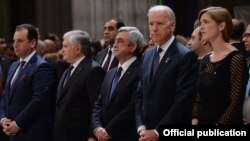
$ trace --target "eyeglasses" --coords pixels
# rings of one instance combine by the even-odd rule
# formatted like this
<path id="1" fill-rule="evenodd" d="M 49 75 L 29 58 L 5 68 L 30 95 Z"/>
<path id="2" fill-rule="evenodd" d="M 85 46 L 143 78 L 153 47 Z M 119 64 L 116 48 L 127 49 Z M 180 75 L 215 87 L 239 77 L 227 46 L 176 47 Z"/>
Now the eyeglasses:
<path id="1" fill-rule="evenodd" d="M 245 36 L 246 38 L 250 37 L 250 33 L 244 33 L 243 35 L 243 39 Z"/>

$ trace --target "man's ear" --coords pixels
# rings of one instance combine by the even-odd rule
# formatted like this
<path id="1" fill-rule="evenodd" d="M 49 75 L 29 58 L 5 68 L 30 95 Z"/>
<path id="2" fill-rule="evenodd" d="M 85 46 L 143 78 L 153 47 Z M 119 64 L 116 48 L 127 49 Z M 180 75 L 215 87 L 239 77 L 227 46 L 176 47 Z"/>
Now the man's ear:
<path id="1" fill-rule="evenodd" d="M 131 48 L 130 52 L 132 53 L 136 52 L 135 51 L 138 47 L 136 43 L 132 43 L 134 44 L 131 44 Z"/>
<path id="2" fill-rule="evenodd" d="M 37 40 L 33 39 L 30 41 L 31 45 L 32 48 L 36 48 L 37 44 Z"/>
<path id="3" fill-rule="evenodd" d="M 173 21 L 170 23 L 171 31 L 174 32 L 176 26 L 176 22 Z"/>

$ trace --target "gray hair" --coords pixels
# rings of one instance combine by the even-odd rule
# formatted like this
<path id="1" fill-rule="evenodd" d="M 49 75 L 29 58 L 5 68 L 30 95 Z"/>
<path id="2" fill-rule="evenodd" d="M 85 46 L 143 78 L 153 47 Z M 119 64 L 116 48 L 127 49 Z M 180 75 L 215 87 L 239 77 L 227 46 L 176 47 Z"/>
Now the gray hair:
<path id="1" fill-rule="evenodd" d="M 135 27 L 125 26 L 126 27 L 122 27 L 117 31 L 120 32 L 128 32 L 128 37 L 131 44 L 135 43 L 137 44 L 137 48 L 135 52 L 135 53 L 137 56 L 138 58 L 140 53 L 140 52 L 143 47 L 144 43 L 144 38 L 141 32 Z"/>
<path id="2" fill-rule="evenodd" d="M 176 18 L 174 13 L 172 9 L 170 7 L 163 5 L 157 5 L 152 7 L 148 10 L 148 14 L 149 16 L 150 12 L 161 11 L 165 11 L 166 12 L 168 16 L 166 17 L 171 21 L 172 21 L 176 22 Z"/>
<path id="3" fill-rule="evenodd" d="M 79 30 L 71 30 L 73 31 L 69 31 L 64 34 L 63 38 L 69 37 L 69 38 L 73 45 L 75 45 L 80 44 L 82 53 L 87 57 L 91 55 L 91 40 L 89 36 L 89 33 L 85 31 Z"/>

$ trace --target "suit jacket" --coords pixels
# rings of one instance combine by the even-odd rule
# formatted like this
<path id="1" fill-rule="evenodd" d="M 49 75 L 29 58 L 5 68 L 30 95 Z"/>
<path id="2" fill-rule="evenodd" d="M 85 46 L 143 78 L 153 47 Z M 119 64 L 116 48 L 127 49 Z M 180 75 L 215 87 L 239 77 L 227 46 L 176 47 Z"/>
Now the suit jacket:
<path id="1" fill-rule="evenodd" d="M 244 43 L 240 42 L 237 42 L 230 44 L 235 47 L 237 49 L 238 49 L 241 54 L 245 57 L 247 56 L 246 49 Z"/>
<path id="2" fill-rule="evenodd" d="M 100 51 L 98 53 L 95 58 L 96 62 L 97 61 L 101 66 L 103 62 L 107 53 L 108 53 L 109 48 L 108 47 L 104 49 L 103 49 Z M 114 57 L 110 65 L 110 66 L 109 70 L 115 67 L 117 67 L 119 62 L 117 58 L 115 57 Z"/>
<path id="3" fill-rule="evenodd" d="M 4 86 L 7 75 L 9 67 L 10 66 L 12 62 L 10 58 L 9 60 L 9 58 L 2 55 L 0 55 L 0 64 L 2 72 L 3 82 L 3 89 L 4 87 Z M 1 131 L 0 134 L 0 141 L 7 141 L 7 135 L 6 135 L 2 132 Z M 0 93 L 0 101 L 1 99 L 2 93 L 1 95 Z M 2 127 L 0 127 L 0 130 L 2 131 Z"/>
<path id="4" fill-rule="evenodd" d="M 150 48 L 145 52 L 144 57 L 142 61 L 140 82 L 138 88 L 139 94 L 138 92 L 136 111 L 136 119 L 137 127 L 145 124 L 147 129 L 158 129 L 159 125 L 163 124 L 167 125 L 172 124 L 191 124 L 193 101 L 194 101 L 196 93 L 196 83 L 198 74 L 197 61 L 197 56 L 186 47 L 174 40 L 169 47 L 165 53 L 159 65 L 155 75 L 151 80 L 150 75 L 153 62 L 154 55 L 157 48 Z"/>
<path id="5" fill-rule="evenodd" d="M 77 67 L 71 75 L 71 76 L 63 88 L 63 79 L 64 81 L 66 70 L 63 74 L 58 86 L 57 95 L 56 108 L 54 128 L 54 141 L 86 141 L 89 136 L 91 121 L 91 116 L 92 110 L 94 103 L 97 98 L 100 91 L 105 72 L 99 65 L 98 63 L 94 61 L 90 58 L 84 58 Z"/>
<path id="6" fill-rule="evenodd" d="M 10 66 L 12 62 L 11 59 L 10 59 L 7 57 L 0 55 L 0 63 L 3 75 L 3 78 L 4 82 L 5 82 L 7 75 L 9 67 Z"/>
<path id="7" fill-rule="evenodd" d="M 52 70 L 47 62 L 38 55 L 34 54 L 31 58 L 26 64 L 20 74 L 17 78 L 11 89 L 10 83 L 13 75 L 18 66 L 19 61 L 12 63 L 8 72 L 8 74 L 5 87 L 4 96 L 2 99 L 3 108 L 0 109 L 0 118 L 6 117 L 14 120 L 21 129 L 19 133 L 14 136 L 10 136 L 12 141 L 27 141 L 32 140 L 41 141 L 48 140 L 48 141 L 52 140 L 52 120 L 50 110 L 50 100 L 52 91 L 53 83 L 53 75 Z"/>
<path id="8" fill-rule="evenodd" d="M 109 96 L 112 84 L 112 81 L 116 72 L 117 68 L 111 69 L 106 75 L 103 83 L 101 92 L 93 110 L 92 118 L 93 128 L 101 127 L 105 128 L 107 132 L 112 138 L 112 140 L 117 141 L 138 141 L 138 137 L 136 129 L 135 119 L 135 93 L 138 85 L 139 77 L 139 72 L 140 62 L 136 59 L 129 67 L 124 74 L 120 80 L 109 102 Z"/>

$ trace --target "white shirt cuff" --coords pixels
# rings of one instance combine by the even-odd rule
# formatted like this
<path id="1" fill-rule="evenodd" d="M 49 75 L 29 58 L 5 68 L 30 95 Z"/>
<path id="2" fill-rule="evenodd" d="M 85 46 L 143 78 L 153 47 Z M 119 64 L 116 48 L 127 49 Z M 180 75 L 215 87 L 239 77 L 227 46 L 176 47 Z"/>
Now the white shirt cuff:
<path id="1" fill-rule="evenodd" d="M 141 130 L 146 130 L 146 126 L 144 125 L 142 125 L 138 127 L 137 131 L 139 134 Z"/>

